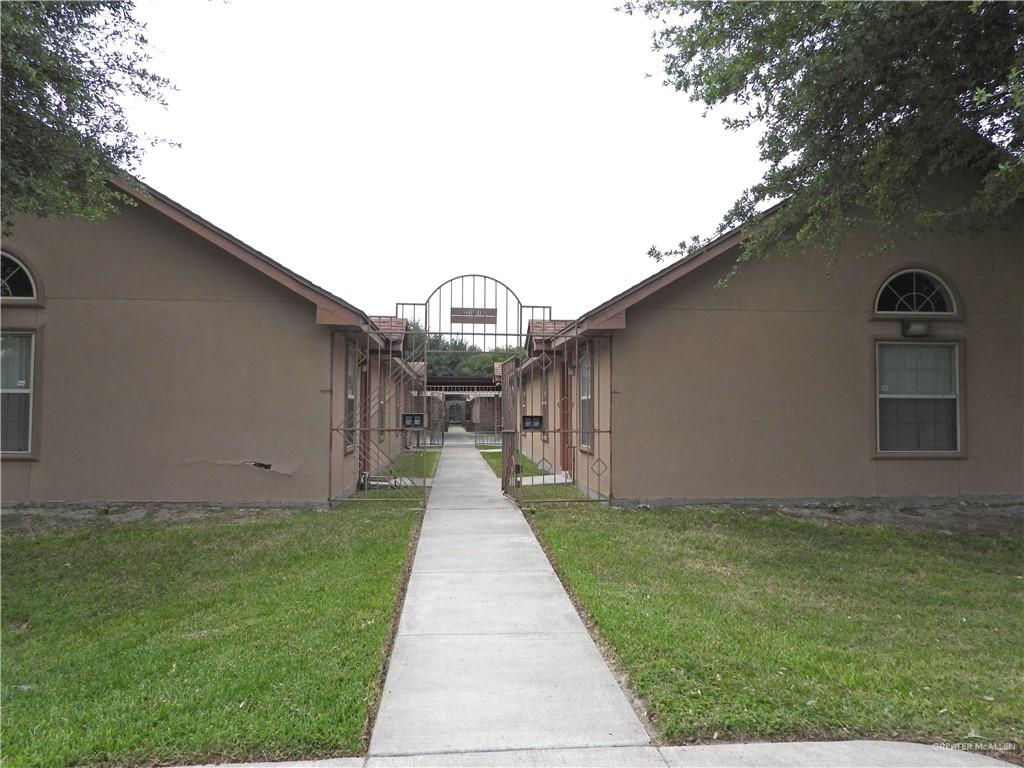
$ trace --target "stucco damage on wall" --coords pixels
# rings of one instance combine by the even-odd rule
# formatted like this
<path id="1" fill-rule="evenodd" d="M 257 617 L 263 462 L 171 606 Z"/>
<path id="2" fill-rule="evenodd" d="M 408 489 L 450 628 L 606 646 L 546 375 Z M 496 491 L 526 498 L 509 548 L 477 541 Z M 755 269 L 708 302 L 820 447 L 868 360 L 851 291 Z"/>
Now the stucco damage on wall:
<path id="1" fill-rule="evenodd" d="M 229 467 L 244 467 L 262 471 L 267 471 L 284 476 L 292 477 L 298 474 L 300 469 L 307 463 L 308 459 L 284 461 L 272 460 L 269 456 L 261 459 L 200 459 L 188 460 L 174 463 L 175 466 L 211 465 Z M 303 476 L 310 476 L 306 472 Z"/>

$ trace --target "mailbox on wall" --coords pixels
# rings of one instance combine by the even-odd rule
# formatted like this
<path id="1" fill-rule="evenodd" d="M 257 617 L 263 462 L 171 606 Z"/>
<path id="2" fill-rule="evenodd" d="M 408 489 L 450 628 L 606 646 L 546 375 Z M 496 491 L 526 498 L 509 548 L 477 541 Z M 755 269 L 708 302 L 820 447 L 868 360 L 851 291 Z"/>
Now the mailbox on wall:
<path id="1" fill-rule="evenodd" d="M 424 429 L 426 425 L 425 414 L 423 413 L 403 413 L 402 418 L 402 424 L 404 429 Z"/>
<path id="2" fill-rule="evenodd" d="M 523 431 L 532 431 L 543 430 L 543 416 L 539 415 L 524 415 L 522 418 L 522 427 Z"/>

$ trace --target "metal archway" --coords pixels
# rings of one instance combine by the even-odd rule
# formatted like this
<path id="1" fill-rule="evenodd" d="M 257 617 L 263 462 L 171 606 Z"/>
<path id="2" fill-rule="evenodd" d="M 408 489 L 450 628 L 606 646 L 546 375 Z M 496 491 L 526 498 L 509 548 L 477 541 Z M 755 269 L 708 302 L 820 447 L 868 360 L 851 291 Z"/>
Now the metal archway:
<path id="1" fill-rule="evenodd" d="M 406 323 L 405 359 L 421 365 L 425 371 L 424 391 L 432 428 L 431 440 L 443 442 L 453 411 L 449 406 L 452 400 L 475 401 L 471 409 L 476 418 L 470 419 L 476 442 L 499 441 L 502 418 L 500 403 L 502 380 L 496 373 L 496 363 L 524 355 L 530 321 L 551 319 L 551 306 L 524 304 L 517 293 L 505 282 L 492 276 L 472 273 L 454 276 L 438 284 L 422 302 L 397 302 L 395 316 Z M 476 431 L 482 421 L 484 429 Z"/>
<path id="2" fill-rule="evenodd" d="M 424 372 L 418 400 L 424 405 L 430 427 L 424 438 L 428 446 L 445 445 L 454 398 L 470 399 L 460 413 L 468 426 L 456 425 L 458 433 L 469 428 L 474 434 L 459 436 L 485 448 L 500 445 L 502 490 L 518 502 L 538 495 L 548 501 L 594 500 L 611 497 L 610 336 L 589 332 L 583 336 L 577 323 L 553 319 L 551 306 L 527 304 L 502 280 L 482 274 L 463 274 L 441 282 L 422 302 L 396 302 L 395 319 L 406 321 L 404 360 Z M 486 429 L 480 417 L 486 404 L 489 408 Z"/>
<path id="3" fill-rule="evenodd" d="M 370 317 L 370 331 L 356 338 L 339 337 L 331 352 L 345 367 L 345 403 L 331 429 L 358 461 L 358 478 L 344 479 L 355 488 L 342 487 L 343 497 L 425 505 L 438 448 L 446 444 L 449 421 L 455 421 L 459 442 L 501 453 L 501 483 L 503 491 L 518 502 L 539 498 L 552 501 L 594 500 L 611 497 L 611 337 L 580 329 L 577 322 L 553 319 L 550 306 L 525 304 L 505 282 L 484 274 L 463 274 L 442 282 L 422 302 L 396 303 L 396 315 Z"/>
<path id="4" fill-rule="evenodd" d="M 524 345 L 528 324 L 532 320 L 551 320 L 551 306 L 523 304 L 516 292 L 504 282 L 491 276 L 479 274 L 465 274 L 448 279 L 436 287 L 422 303 L 396 303 L 396 316 L 416 325 L 428 335 L 436 348 L 450 349 L 452 343 L 461 343 L 485 352 L 506 349 L 521 349 Z"/>

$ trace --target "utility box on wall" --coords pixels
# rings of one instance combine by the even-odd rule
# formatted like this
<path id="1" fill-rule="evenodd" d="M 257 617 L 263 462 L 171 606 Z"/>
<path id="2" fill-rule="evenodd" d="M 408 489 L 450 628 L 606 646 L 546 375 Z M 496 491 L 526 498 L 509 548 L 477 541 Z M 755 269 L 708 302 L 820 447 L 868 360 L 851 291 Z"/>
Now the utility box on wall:
<path id="1" fill-rule="evenodd" d="M 406 429 L 422 429 L 426 428 L 426 418 L 424 413 L 402 413 L 402 426 Z"/>
<path id="2" fill-rule="evenodd" d="M 544 429 L 543 422 L 543 416 L 539 415 L 524 415 L 522 418 L 522 427 L 523 431 L 536 431 Z"/>

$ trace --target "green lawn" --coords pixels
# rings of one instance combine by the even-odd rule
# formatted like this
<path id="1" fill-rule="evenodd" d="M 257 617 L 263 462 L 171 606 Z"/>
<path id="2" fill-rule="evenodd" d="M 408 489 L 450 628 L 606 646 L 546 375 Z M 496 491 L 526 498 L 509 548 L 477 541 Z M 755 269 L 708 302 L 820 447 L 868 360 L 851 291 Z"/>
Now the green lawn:
<path id="1" fill-rule="evenodd" d="M 495 450 L 489 447 L 480 446 L 481 455 L 490 466 L 497 476 L 501 477 L 502 461 L 502 454 L 501 450 Z M 521 465 L 522 471 L 521 476 L 536 476 L 549 474 L 551 473 L 540 469 L 533 460 L 521 453 L 517 453 L 517 462 Z"/>
<path id="2" fill-rule="evenodd" d="M 344 507 L 358 501 L 405 501 L 414 504 L 422 504 L 424 496 L 424 489 L 418 485 L 396 488 L 358 490 L 346 499 L 342 500 L 339 506 Z M 367 508 L 374 508 L 368 505 L 362 505 Z"/>
<path id="3" fill-rule="evenodd" d="M 959 534 L 955 536 L 834 525 L 765 514 L 698 508 L 641 511 L 582 505 L 551 505 L 532 517 L 560 572 L 582 602 L 649 707 L 666 741 L 767 739 L 868 737 L 930 741 L 969 741 L 972 732 L 987 741 L 1024 743 L 1024 540 Z"/>
<path id="4" fill-rule="evenodd" d="M 14 767 L 83 764 L 196 763 L 205 761 L 290 759 L 359 753 L 365 749 L 368 716 L 377 697 L 384 656 L 416 513 L 399 504 L 349 504 L 336 511 L 256 517 L 245 522 L 217 520 L 194 523 L 109 525 L 44 535 L 5 535 L 2 541 L 2 719 L 4 764 Z"/>
<path id="5" fill-rule="evenodd" d="M 437 464 L 440 454 L 440 450 L 424 450 L 420 451 L 408 450 L 402 453 L 393 464 L 382 470 L 382 474 L 398 477 L 421 478 L 430 478 L 435 475 Z"/>
<path id="6" fill-rule="evenodd" d="M 587 499 L 586 495 L 577 489 L 575 485 L 568 483 L 561 484 L 524 485 L 519 488 L 519 499 L 522 503 L 541 501 L 583 501 Z"/>

